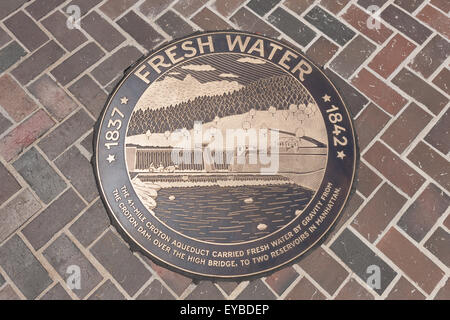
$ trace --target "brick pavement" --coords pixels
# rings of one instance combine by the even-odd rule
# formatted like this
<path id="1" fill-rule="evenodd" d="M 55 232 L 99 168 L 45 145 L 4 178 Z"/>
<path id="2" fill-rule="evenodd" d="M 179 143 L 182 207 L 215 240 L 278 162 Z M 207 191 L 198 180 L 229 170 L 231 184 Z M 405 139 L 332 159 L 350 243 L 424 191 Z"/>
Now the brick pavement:
<path id="1" fill-rule="evenodd" d="M 96 0 L 1 0 L 0 8 L 0 299 L 342 299 L 450 299 L 450 218 L 449 214 L 450 192 L 449 156 L 450 38 L 449 2 L 444 0 Z M 93 127 L 107 97 L 127 66 L 162 43 L 198 30 L 216 30 L 230 28 L 257 32 L 286 41 L 298 47 L 325 70 L 341 91 L 354 117 L 361 157 L 355 191 L 336 227 L 325 242 L 303 259 L 266 277 L 240 282 L 196 281 L 157 265 L 139 253 L 132 252 L 110 224 L 96 188 L 91 167 Z M 78 290 L 68 290 L 66 268 L 72 263 L 82 267 L 82 287 Z M 378 264 L 382 272 L 380 289 L 373 290 L 366 285 L 367 266 Z M 82 13 L 80 30 L 66 28 L 68 5 L 78 5 Z M 380 6 L 380 29 L 368 29 L 369 7 L 374 4 Z"/>

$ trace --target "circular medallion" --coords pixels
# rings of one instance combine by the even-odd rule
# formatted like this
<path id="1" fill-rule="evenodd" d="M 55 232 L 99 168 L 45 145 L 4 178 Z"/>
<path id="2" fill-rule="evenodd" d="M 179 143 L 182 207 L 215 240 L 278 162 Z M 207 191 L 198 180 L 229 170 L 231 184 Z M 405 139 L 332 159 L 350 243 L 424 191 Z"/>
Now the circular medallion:
<path id="1" fill-rule="evenodd" d="M 243 277 L 270 271 L 289 262 L 303 254 L 322 238 L 337 219 L 349 195 L 355 172 L 356 153 L 354 133 L 350 116 L 337 90 L 322 72 L 300 53 L 285 44 L 269 38 L 243 32 L 230 31 L 198 34 L 165 45 L 134 66 L 121 81 L 109 98 L 96 133 L 96 175 L 103 199 L 117 227 L 132 244 L 159 261 L 189 274 L 213 277 Z"/>

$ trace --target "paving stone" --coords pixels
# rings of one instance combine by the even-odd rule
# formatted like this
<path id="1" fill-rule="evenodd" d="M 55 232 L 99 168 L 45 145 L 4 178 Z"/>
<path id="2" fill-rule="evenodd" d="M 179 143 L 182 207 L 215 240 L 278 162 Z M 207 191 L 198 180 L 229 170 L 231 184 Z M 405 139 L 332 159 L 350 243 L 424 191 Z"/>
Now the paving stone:
<path id="1" fill-rule="evenodd" d="M 368 100 L 352 86 L 345 81 L 329 69 L 325 69 L 325 73 L 330 79 L 336 87 L 340 93 L 350 112 L 353 117 L 357 115 L 363 108 L 368 102 Z"/>
<path id="2" fill-rule="evenodd" d="M 201 29 L 206 30 L 221 30 L 232 29 L 232 27 L 226 22 L 216 14 L 209 9 L 205 7 L 192 18 L 191 20 L 201 28 Z"/>
<path id="3" fill-rule="evenodd" d="M 71 289 L 79 298 L 83 298 L 95 287 L 99 284 L 103 277 L 92 264 L 76 246 L 65 234 L 61 234 L 57 239 L 53 241 L 51 245 L 44 250 L 43 255 L 62 278 L 68 280 L 73 273 L 69 270 L 69 266 L 78 266 L 80 271 L 80 288 L 75 288 Z"/>
<path id="4" fill-rule="evenodd" d="M 320 66 L 323 66 L 334 56 L 338 49 L 338 47 L 326 38 L 322 36 L 312 44 L 306 52 L 307 57 L 311 59 L 314 63 Z"/>
<path id="5" fill-rule="evenodd" d="M 283 3 L 283 5 L 287 7 L 291 10 L 300 15 L 305 12 L 315 1 L 313 0 L 285 0 Z"/>
<path id="6" fill-rule="evenodd" d="M 435 231 L 430 237 L 425 244 L 425 247 L 434 255 L 448 267 L 450 267 L 450 253 L 448 249 L 450 248 L 450 234 L 442 228 L 438 227 Z"/>
<path id="7" fill-rule="evenodd" d="M 92 132 L 84 138 L 81 142 L 80 144 L 92 155 L 93 153 L 93 132 Z"/>
<path id="8" fill-rule="evenodd" d="M 79 7 L 80 8 L 81 16 L 83 16 L 88 12 L 94 7 L 98 5 L 99 3 L 103 1 L 104 0 L 73 0 L 65 7 L 64 11 L 67 11 L 67 7 L 74 5 Z"/>
<path id="9" fill-rule="evenodd" d="M 337 221 L 325 236 L 326 240 L 323 242 L 327 245 L 341 229 L 347 221 L 351 218 L 361 205 L 364 199 L 354 192 L 350 197 L 344 208 L 341 213 Z"/>
<path id="10" fill-rule="evenodd" d="M 268 276 L 265 280 L 268 285 L 279 295 L 282 295 L 283 293 L 299 275 L 291 266 L 282 269 Z"/>
<path id="11" fill-rule="evenodd" d="M 371 19 L 370 15 L 361 9 L 354 5 L 351 5 L 345 12 L 342 17 L 356 29 L 360 32 L 374 41 L 381 45 L 391 36 L 393 32 L 382 23 L 379 24 L 379 28 L 369 28 L 368 23 L 369 19 Z M 336 1 L 331 1 L 328 2 L 337 3 Z"/>
<path id="12" fill-rule="evenodd" d="M 71 296 L 67 293 L 65 289 L 62 287 L 60 283 L 58 283 L 54 286 L 41 297 L 40 300 L 72 300 Z"/>
<path id="13" fill-rule="evenodd" d="M 332 257 L 324 250 L 320 247 L 317 248 L 309 252 L 309 254 L 303 257 L 298 264 L 306 272 L 323 288 L 331 295 L 333 295 L 346 278 L 348 276 L 348 272 Z"/>
<path id="14" fill-rule="evenodd" d="M 447 110 L 438 121 L 435 125 L 430 131 L 425 138 L 425 140 L 438 150 L 447 155 L 450 151 L 450 136 L 449 132 L 450 124 L 450 112 Z"/>
<path id="15" fill-rule="evenodd" d="M 11 37 L 9 35 L 4 29 L 0 27 L 0 47 L 2 47 L 10 41 L 11 41 Z"/>
<path id="16" fill-rule="evenodd" d="M 227 295 L 231 295 L 234 290 L 236 289 L 239 284 L 239 283 L 231 281 L 219 281 L 215 283 L 218 285 L 219 285 L 222 290 L 224 290 Z"/>
<path id="17" fill-rule="evenodd" d="M 142 292 L 137 298 L 137 300 L 173 300 L 174 296 L 163 286 L 159 280 L 155 279 L 142 291 Z"/>
<path id="18" fill-rule="evenodd" d="M 398 212 L 402 207 L 406 201 L 406 199 L 385 182 L 372 198 L 371 198 L 353 221 L 351 225 L 354 228 L 369 241 L 373 243 L 385 229 Z"/>
<path id="19" fill-rule="evenodd" d="M 329 11 L 335 14 L 339 13 L 350 1 L 351 0 L 321 0 L 319 3 Z"/>
<path id="20" fill-rule="evenodd" d="M 156 23 L 168 34 L 173 38 L 179 38 L 190 34 L 194 32 L 194 29 L 187 23 L 178 15 L 173 11 L 169 10 L 156 20 Z"/>
<path id="21" fill-rule="evenodd" d="M 124 41 L 125 41 L 125 37 L 95 11 L 93 11 L 82 19 L 81 24 L 82 29 L 88 32 L 102 47 L 108 51 L 111 51 Z"/>
<path id="22" fill-rule="evenodd" d="M 295 41 L 302 46 L 305 46 L 311 42 L 314 38 L 316 34 L 314 31 L 293 16 L 282 8 L 278 8 L 272 12 L 268 18 L 268 21 L 278 28 Z"/>
<path id="23" fill-rule="evenodd" d="M 391 117 L 381 110 L 375 105 L 371 103 L 364 109 L 358 117 L 355 122 L 355 128 L 359 145 L 360 150 L 364 151 L 367 146 L 379 132 L 387 124 Z"/>
<path id="24" fill-rule="evenodd" d="M 208 2 L 208 0 L 178 0 L 173 7 L 178 13 L 182 14 L 186 18 L 190 16 Z"/>
<path id="25" fill-rule="evenodd" d="M 251 1 L 247 3 L 247 8 L 248 7 L 258 14 L 258 15 L 263 16 L 266 14 L 276 6 L 281 0 L 251 0 Z"/>
<path id="26" fill-rule="evenodd" d="M 445 68 L 443 68 L 439 74 L 434 78 L 433 83 L 449 95 L 450 95 L 450 70 Z"/>
<path id="27" fill-rule="evenodd" d="M 382 136 L 382 139 L 396 151 L 400 154 L 404 151 L 417 136 L 422 131 L 432 118 L 428 113 L 414 103 L 411 103 L 398 117 L 389 127 Z"/>
<path id="28" fill-rule="evenodd" d="M 424 0 L 395 0 L 394 3 L 405 10 L 411 13 L 414 11 L 422 4 Z"/>
<path id="29" fill-rule="evenodd" d="M 367 9 L 367 8 L 371 6 L 376 6 L 381 7 L 389 0 L 358 0 L 357 3 L 361 6 Z"/>
<path id="30" fill-rule="evenodd" d="M 288 300 L 324 300 L 327 298 L 305 277 L 303 277 L 294 287 L 286 297 L 285 299 Z"/>
<path id="31" fill-rule="evenodd" d="M 443 11 L 444 12 L 448 13 L 450 10 L 450 3 L 446 0 L 431 0 L 431 4 L 435 5 L 437 7 Z"/>
<path id="32" fill-rule="evenodd" d="M 425 300 L 425 296 L 413 285 L 405 278 L 402 276 L 395 285 L 390 292 L 386 298 L 388 300 Z"/>
<path id="33" fill-rule="evenodd" d="M 243 7 L 237 11 L 230 19 L 239 29 L 243 30 L 247 30 L 250 32 L 257 32 L 261 34 L 275 38 L 281 34 L 265 22 L 247 8 Z"/>
<path id="34" fill-rule="evenodd" d="M 108 231 L 98 240 L 90 250 L 95 257 L 111 274 L 130 296 L 133 296 L 151 276 L 151 274 L 137 257 L 132 254 L 132 253 L 122 240 L 117 237 L 112 231 Z"/>
<path id="35" fill-rule="evenodd" d="M 41 204 L 37 201 L 29 190 L 25 189 L 3 206 L 0 210 L 0 221 L 3 221 L 0 225 L 0 243 L 4 240 L 21 226 L 39 210 L 41 209 Z M 2 176 L 2 184 L 6 184 L 7 180 L 3 180 Z"/>
<path id="36" fill-rule="evenodd" d="M 396 34 L 382 49 L 372 60 L 368 65 L 372 69 L 384 78 L 388 78 L 407 57 L 413 52 L 417 45 L 415 45 L 400 34 Z"/>
<path id="37" fill-rule="evenodd" d="M 42 19 L 42 23 L 47 30 L 51 32 L 51 33 L 55 38 L 63 47 L 69 51 L 73 51 L 74 50 L 87 41 L 86 36 L 79 30 L 75 28 L 71 29 L 67 28 L 67 18 L 61 11 L 57 11 L 52 14 L 43 20 Z"/>
<path id="38" fill-rule="evenodd" d="M 6 281 L 2 275 L 0 273 L 0 287 L 2 287 L 6 282 Z"/>
<path id="39" fill-rule="evenodd" d="M 43 139 L 39 142 L 39 146 L 48 157 L 53 160 L 63 152 L 69 146 L 77 140 L 87 131 L 92 128 L 94 122 L 84 110 L 79 110 L 69 118 L 60 124 L 59 126 Z"/>
<path id="40" fill-rule="evenodd" d="M 159 14 L 169 7 L 170 4 L 174 2 L 174 0 L 146 0 L 140 5 L 139 9 L 142 13 L 150 19 L 152 20 L 156 18 Z M 175 6 L 180 5 L 178 1 L 175 5 Z M 183 11 L 179 13 L 183 14 Z"/>
<path id="41" fill-rule="evenodd" d="M 2 182 L 0 185 L 0 205 L 4 203 L 13 195 L 22 188 L 21 187 L 20 185 L 14 177 L 5 166 L 1 163 L 0 164 L 0 181 Z M 0 231 L 2 229 L 1 225 L 0 227 Z"/>
<path id="42" fill-rule="evenodd" d="M 357 188 L 364 196 L 369 197 L 376 188 L 382 181 L 382 179 L 366 165 L 361 161 L 357 170 L 356 184 Z"/>
<path id="43" fill-rule="evenodd" d="M 435 35 L 429 43 L 418 53 L 414 59 L 409 65 L 412 69 L 416 71 L 424 77 L 429 78 L 434 71 L 444 62 L 450 54 L 450 43 L 439 35 Z"/>
<path id="44" fill-rule="evenodd" d="M 99 287 L 88 299 L 89 300 L 125 300 L 125 298 L 123 294 L 119 291 L 112 281 L 108 279 L 108 280 Z"/>
<path id="45" fill-rule="evenodd" d="M 1 301 L 6 300 L 4 301 L 13 300 L 21 300 L 21 299 L 10 285 L 9 284 L 4 287 L 5 288 L 0 289 L 0 299 Z"/>
<path id="46" fill-rule="evenodd" d="M 380 16 L 383 19 L 395 28 L 414 41 L 419 44 L 423 44 L 429 37 L 432 33 L 430 30 L 418 21 L 394 5 L 391 4 L 381 12 Z"/>
<path id="47" fill-rule="evenodd" d="M 15 36 L 28 50 L 33 51 L 45 43 L 49 39 L 46 35 L 32 19 L 22 11 L 19 11 L 4 21 L 5 25 Z"/>
<path id="48" fill-rule="evenodd" d="M 0 154 L 6 161 L 10 161 L 41 136 L 54 125 L 54 121 L 42 110 L 39 110 L 15 128 L 0 140 Z"/>
<path id="49" fill-rule="evenodd" d="M 51 11 L 66 1 L 64 0 L 36 0 L 33 2 L 25 8 L 26 10 L 34 19 L 39 20 L 46 15 Z"/>
<path id="50" fill-rule="evenodd" d="M 216 0 L 210 5 L 223 16 L 228 17 L 243 4 L 247 0 L 232 0 L 224 1 L 220 0 Z"/>
<path id="51" fill-rule="evenodd" d="M 62 120 L 78 107 L 78 106 L 66 92 L 52 79 L 47 75 L 45 74 L 42 76 L 30 85 L 29 85 L 28 89 L 39 101 L 49 112 L 53 117 L 60 121 Z"/>
<path id="52" fill-rule="evenodd" d="M 450 191 L 450 175 L 447 173 L 450 172 L 450 165 L 448 161 L 424 143 L 420 141 L 417 145 L 408 156 L 408 159 L 412 161 L 416 166 L 425 172 L 433 179 L 444 187 L 448 191 Z"/>
<path id="53" fill-rule="evenodd" d="M 161 35 L 152 27 L 145 21 L 132 11 L 131 11 L 117 21 L 118 25 L 135 39 L 141 45 L 148 50 L 151 50 L 159 44 L 164 40 L 163 36 Z"/>
<path id="54" fill-rule="evenodd" d="M 87 202 L 93 201 L 98 194 L 97 187 L 91 163 L 82 155 L 78 148 L 73 146 L 56 159 L 55 164 L 58 168 Z"/>
<path id="55" fill-rule="evenodd" d="M 27 299 L 34 299 L 52 283 L 47 271 L 35 257 L 18 235 L 15 235 L 11 238 L 0 247 L 0 265 L 12 281 Z"/>
<path id="56" fill-rule="evenodd" d="M 448 229 L 450 229 L 450 216 L 449 214 L 445 220 L 444 219 L 443 225 Z"/>
<path id="57" fill-rule="evenodd" d="M 9 44 L 0 50 L 0 73 L 4 72 L 6 70 L 18 61 L 19 61 L 21 57 L 25 56 L 27 54 L 25 50 L 15 41 L 14 41 Z"/>
<path id="58" fill-rule="evenodd" d="M 328 13 L 319 7 L 317 5 L 305 15 L 304 19 L 313 25 L 328 36 L 339 45 L 344 46 L 348 42 L 355 36 L 355 32 L 350 29 L 333 16 Z"/>
<path id="59" fill-rule="evenodd" d="M 236 300 L 274 300 L 277 298 L 264 283 L 261 279 L 257 279 L 250 282 L 244 290 L 237 296 Z"/>
<path id="60" fill-rule="evenodd" d="M 448 99 L 428 84 L 422 79 L 415 75 L 411 72 L 404 68 L 396 75 L 392 82 L 409 95 L 426 106 L 429 110 L 435 114 L 437 114 L 444 108 L 448 101 Z"/>
<path id="61" fill-rule="evenodd" d="M 22 230 L 22 232 L 34 248 L 37 250 L 49 241 L 53 235 L 62 229 L 66 224 L 72 220 L 84 209 L 85 205 L 81 199 L 71 188 L 64 192 L 64 193 L 37 216 Z"/>
<path id="62" fill-rule="evenodd" d="M 24 179 L 43 202 L 47 204 L 51 201 L 66 188 L 66 184 L 58 174 L 34 147 L 29 150 L 13 163 L 14 168 L 19 172 Z"/>
<path id="63" fill-rule="evenodd" d="M 365 283 L 368 283 L 370 277 L 374 274 L 369 267 L 374 266 L 379 267 L 380 273 L 380 287 L 372 289 L 381 295 L 395 278 L 397 274 L 393 269 L 355 235 L 350 230 L 345 229 L 329 248 Z"/>
<path id="64" fill-rule="evenodd" d="M 373 300 L 374 298 L 372 294 L 364 287 L 360 285 L 357 281 L 352 278 L 344 285 L 344 286 L 339 292 L 335 298 L 337 300 Z"/>
<path id="65" fill-rule="evenodd" d="M 393 153 L 385 146 L 379 142 L 376 142 L 364 155 L 365 160 L 373 166 L 390 181 L 404 192 L 410 196 L 413 196 L 425 181 L 425 179 L 400 158 Z"/>
<path id="66" fill-rule="evenodd" d="M 107 98 L 106 94 L 89 75 L 85 75 L 69 87 L 69 91 L 82 103 L 95 118 L 98 118 L 105 104 Z"/>
<path id="67" fill-rule="evenodd" d="M 347 80 L 374 51 L 376 47 L 367 40 L 362 36 L 357 36 L 336 56 L 330 64 L 330 68 L 332 69 Z"/>
<path id="68" fill-rule="evenodd" d="M 5 74 L 0 78 L 0 91 L 3 93 L 0 97 L 0 104 L 15 121 L 19 122 L 33 112 L 37 107 L 37 106 L 27 94 L 19 85 L 16 81 L 14 81 L 9 75 Z"/>
<path id="69" fill-rule="evenodd" d="M 433 262 L 408 240 L 394 228 L 391 228 L 376 246 L 410 278 L 418 284 L 423 290 L 429 294 L 444 275 L 444 272 Z"/>
<path id="70" fill-rule="evenodd" d="M 434 299 L 437 300 L 449 300 L 450 298 L 450 278 L 447 278 L 447 280 L 443 287 L 439 290 Z"/>
<path id="71" fill-rule="evenodd" d="M 70 82 L 92 65 L 97 62 L 100 58 L 104 56 L 104 52 L 94 43 L 92 42 L 86 45 L 80 49 L 57 66 L 51 72 L 56 79 L 64 86 Z"/>
<path id="72" fill-rule="evenodd" d="M 100 10 L 113 20 L 115 19 L 127 10 L 136 3 L 137 3 L 138 0 L 107 0 L 100 8 Z"/>
<path id="73" fill-rule="evenodd" d="M 107 214 L 106 210 L 101 199 L 98 199 L 72 224 L 69 230 L 77 239 L 80 243 L 86 247 L 88 246 L 104 232 L 110 225 L 110 221 Z"/>
<path id="74" fill-rule="evenodd" d="M 404 98 L 387 84 L 376 77 L 370 72 L 364 68 L 355 76 L 351 80 L 352 84 L 360 90 L 375 102 L 379 106 L 392 115 L 396 115 L 406 104 L 407 100 Z"/>
<path id="75" fill-rule="evenodd" d="M 427 5 L 417 14 L 417 18 L 424 22 L 431 27 L 443 35 L 448 39 L 450 38 L 450 24 L 448 16 L 436 9 L 431 6 Z"/>
<path id="76" fill-rule="evenodd" d="M 4 133 L 6 130 L 12 126 L 12 122 L 2 114 L 0 112 L 0 135 Z"/>
<path id="77" fill-rule="evenodd" d="M 2 0 L 0 3 L 0 19 L 2 19 L 7 16 L 13 12 L 17 9 L 21 7 L 27 0 Z"/>
<path id="78" fill-rule="evenodd" d="M 108 58 L 106 59 L 94 69 L 91 73 L 98 82 L 103 85 L 107 84 L 115 78 L 122 75 L 124 71 L 127 67 L 131 65 L 142 56 L 141 52 L 133 46 L 125 46 L 118 50 Z"/>
<path id="79" fill-rule="evenodd" d="M 223 295 L 220 291 L 214 284 L 212 281 L 208 281 L 204 280 L 206 281 L 200 281 L 197 285 L 195 289 L 184 299 L 187 300 L 224 300 L 224 296 Z"/>

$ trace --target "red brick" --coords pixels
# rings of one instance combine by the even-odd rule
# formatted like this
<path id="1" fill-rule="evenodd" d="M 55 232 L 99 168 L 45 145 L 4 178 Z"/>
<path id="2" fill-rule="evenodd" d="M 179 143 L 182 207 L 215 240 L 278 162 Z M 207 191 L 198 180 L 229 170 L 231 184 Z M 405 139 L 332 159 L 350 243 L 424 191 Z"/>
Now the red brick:
<path id="1" fill-rule="evenodd" d="M 197 286 L 186 298 L 186 300 L 203 300 L 207 299 L 214 300 L 223 300 L 224 298 L 223 294 L 222 294 L 216 286 L 210 281 L 200 281 Z"/>
<path id="2" fill-rule="evenodd" d="M 442 278 L 444 276 L 444 272 L 407 239 L 394 228 L 391 228 L 376 246 L 409 277 L 421 287 L 426 293 L 431 293 L 437 284 Z"/>
<path id="3" fill-rule="evenodd" d="M 331 12 L 335 14 L 339 13 L 350 1 L 351 0 L 321 0 L 320 3 L 320 4 Z"/>
<path id="4" fill-rule="evenodd" d="M 216 0 L 211 6 L 217 10 L 220 14 L 226 17 L 230 16 L 234 11 L 238 9 L 239 6 L 243 4 L 247 0 L 229 0 L 225 1 L 221 0 Z"/>
<path id="5" fill-rule="evenodd" d="M 6 26 L 15 36 L 28 50 L 33 51 L 39 47 L 49 39 L 46 35 L 32 19 L 22 11 L 17 11 L 14 15 L 10 17 L 4 22 Z"/>
<path id="6" fill-rule="evenodd" d="M 388 128 L 382 136 L 382 139 L 396 151 L 400 154 L 403 152 L 432 119 L 432 116 L 430 115 L 414 103 L 411 103 Z"/>
<path id="7" fill-rule="evenodd" d="M 443 225 L 448 229 L 450 229 L 450 216 L 449 214 L 445 220 L 444 219 Z"/>
<path id="8" fill-rule="evenodd" d="M 88 32 L 102 47 L 108 51 L 111 51 L 124 41 L 125 41 L 125 37 L 114 27 L 107 21 L 96 12 L 92 10 L 92 12 L 82 19 L 81 24 L 82 29 Z"/>
<path id="9" fill-rule="evenodd" d="M 395 70 L 412 52 L 416 47 L 416 45 L 406 39 L 406 38 L 399 34 L 396 34 L 386 45 L 373 59 L 368 66 L 373 70 L 383 77 L 388 78 Z"/>
<path id="10" fill-rule="evenodd" d="M 216 14 L 209 9 L 205 7 L 192 18 L 191 19 L 194 23 L 204 30 L 220 30 L 231 29 L 232 27 L 226 22 Z"/>
<path id="11" fill-rule="evenodd" d="M 367 161 L 385 176 L 390 181 L 404 192 L 410 196 L 413 196 L 420 187 L 426 180 L 385 146 L 381 142 L 377 142 L 365 153 L 364 157 Z"/>
<path id="12" fill-rule="evenodd" d="M 383 44 L 392 34 L 392 31 L 380 22 L 380 28 L 372 28 L 372 29 L 368 27 L 368 20 L 371 18 L 369 14 L 352 4 L 342 16 L 346 21 L 363 34 L 379 44 Z M 337 1 L 333 1 L 334 3 Z"/>
<path id="13" fill-rule="evenodd" d="M 113 20 L 123 13 L 124 12 L 138 1 L 139 0 L 109 0 L 103 4 L 100 8 L 100 10 Z"/>
<path id="14" fill-rule="evenodd" d="M 447 13 L 450 11 L 450 2 L 449 4 L 448 0 L 431 0 L 431 4 L 432 4 L 439 8 L 444 12 Z"/>
<path id="15" fill-rule="evenodd" d="M 385 183 L 368 202 L 353 221 L 351 226 L 354 228 L 370 242 L 374 242 L 385 229 L 402 207 L 407 200 L 386 183 Z"/>
<path id="16" fill-rule="evenodd" d="M 450 53 L 450 43 L 439 35 L 437 35 L 431 39 L 423 49 L 418 53 L 414 59 L 409 65 L 412 69 L 416 71 L 420 74 L 425 78 L 429 78 L 434 71 L 446 60 Z"/>
<path id="17" fill-rule="evenodd" d="M 140 5 L 139 9 L 144 15 L 153 20 L 155 18 L 171 4 L 174 0 L 146 0 Z"/>
<path id="18" fill-rule="evenodd" d="M 437 300 L 450 300 L 450 278 L 447 278 L 447 280 L 443 287 L 439 290 L 434 299 Z"/>
<path id="19" fill-rule="evenodd" d="M 229 295 L 236 289 L 239 284 L 240 283 L 235 282 L 225 281 L 220 281 L 215 283 L 218 285 Z"/>
<path id="20" fill-rule="evenodd" d="M 268 24 L 262 20 L 260 18 L 244 7 L 236 12 L 230 19 L 233 23 L 237 25 L 240 29 L 263 34 L 270 36 L 275 38 L 279 36 L 279 33 Z"/>
<path id="21" fill-rule="evenodd" d="M 80 101 L 95 118 L 99 116 L 102 110 L 107 98 L 106 94 L 89 75 L 85 75 L 69 87 L 69 91 Z"/>
<path id="22" fill-rule="evenodd" d="M 450 112 L 448 109 L 435 125 L 430 131 L 425 138 L 425 140 L 438 150 L 442 152 L 442 153 L 446 155 L 450 152 L 450 132 L 449 134 L 450 126 Z"/>
<path id="23" fill-rule="evenodd" d="M 278 295 L 281 295 L 291 284 L 299 275 L 291 266 L 289 266 L 274 273 L 267 277 L 265 281 Z"/>
<path id="24" fill-rule="evenodd" d="M 0 140 L 0 153 L 6 161 L 10 161 L 36 140 L 55 124 L 51 118 L 44 111 L 40 110 L 15 128 Z"/>
<path id="25" fill-rule="evenodd" d="M 386 124 L 390 120 L 390 116 L 371 103 L 364 109 L 358 117 L 355 122 L 355 127 L 357 135 L 360 150 L 363 151 L 366 147 Z"/>
<path id="26" fill-rule="evenodd" d="M 441 72 L 434 78 L 433 83 L 449 95 L 450 95 L 450 70 L 446 68 L 443 68 Z"/>
<path id="27" fill-rule="evenodd" d="M 321 248 L 319 247 L 313 250 L 297 264 L 304 270 L 323 288 L 332 296 L 349 274 L 337 261 Z"/>
<path id="28" fill-rule="evenodd" d="M 440 184 L 450 192 L 450 163 L 443 157 L 424 143 L 420 142 L 408 156 L 408 160 L 409 159 L 419 168 L 428 174 L 429 176 Z"/>
<path id="29" fill-rule="evenodd" d="M 174 9 L 185 17 L 189 17 L 190 16 L 208 2 L 208 0 L 179 0 L 173 7 Z"/>
<path id="30" fill-rule="evenodd" d="M 373 300 L 374 298 L 372 294 L 364 287 L 360 285 L 357 281 L 352 278 L 351 278 L 339 292 L 337 296 L 334 298 L 337 300 Z"/>
<path id="31" fill-rule="evenodd" d="M 414 12 L 424 1 L 425 0 L 395 0 L 394 3 L 410 13 Z"/>
<path id="32" fill-rule="evenodd" d="M 318 40 L 315 41 L 313 45 L 310 46 L 306 53 L 307 56 L 315 63 L 320 66 L 324 66 L 334 55 L 338 51 L 338 46 L 333 43 L 325 38 L 326 37 L 321 36 Z"/>
<path id="33" fill-rule="evenodd" d="M 19 122 L 35 110 L 37 106 L 27 94 L 9 75 L 5 74 L 0 79 L 0 92 L 3 92 L 0 96 L 0 104 L 15 121 Z"/>
<path id="34" fill-rule="evenodd" d="M 444 14 L 440 11 L 436 9 L 429 5 L 427 5 L 418 13 L 416 17 L 437 31 L 442 34 L 448 39 L 450 39 L 450 21 L 449 17 Z"/>
<path id="35" fill-rule="evenodd" d="M 395 115 L 404 107 L 408 100 L 405 99 L 393 89 L 385 83 L 380 80 L 372 74 L 366 69 L 362 69 L 359 74 L 352 78 L 352 82 L 355 86 L 370 98 L 378 105 L 390 114 Z"/>
<path id="36" fill-rule="evenodd" d="M 356 184 L 357 189 L 365 196 L 368 197 L 376 188 L 380 184 L 382 180 L 378 175 L 362 162 L 360 162 L 359 167 L 357 171 Z"/>
<path id="37" fill-rule="evenodd" d="M 295 286 L 286 297 L 285 299 L 288 300 L 324 300 L 327 298 L 305 277 L 303 277 Z"/>
<path id="38" fill-rule="evenodd" d="M 285 0 L 283 4 L 290 9 L 299 15 L 305 12 L 314 2 L 314 0 Z"/>
<path id="39" fill-rule="evenodd" d="M 435 231 L 430 237 L 425 244 L 425 247 L 434 255 L 448 267 L 450 268 L 450 236 L 449 232 L 445 231 L 443 228 L 439 227 Z"/>
<path id="40" fill-rule="evenodd" d="M 403 277 L 402 276 L 392 289 L 386 298 L 388 300 L 425 300 L 425 296 L 413 285 L 405 278 Z"/>

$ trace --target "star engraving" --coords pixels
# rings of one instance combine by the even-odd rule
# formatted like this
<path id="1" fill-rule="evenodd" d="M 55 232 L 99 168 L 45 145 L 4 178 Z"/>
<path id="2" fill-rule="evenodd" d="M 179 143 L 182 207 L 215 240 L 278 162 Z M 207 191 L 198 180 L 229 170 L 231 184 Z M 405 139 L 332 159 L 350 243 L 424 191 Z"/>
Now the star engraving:
<path id="1" fill-rule="evenodd" d="M 338 152 L 337 153 L 337 158 L 339 158 L 343 160 L 346 156 L 347 155 L 343 152 L 345 151 L 340 151 Z"/>
<path id="2" fill-rule="evenodd" d="M 325 101 L 323 102 L 330 102 L 331 100 L 331 95 L 330 97 L 327 93 L 326 95 L 321 98 Z"/>
<path id="3" fill-rule="evenodd" d="M 122 105 L 123 104 L 127 104 L 128 102 L 128 98 L 125 96 L 120 99 Z"/>
<path id="4" fill-rule="evenodd" d="M 113 155 L 109 154 L 109 156 L 105 159 L 111 164 L 114 160 L 115 162 L 115 155 Z"/>

